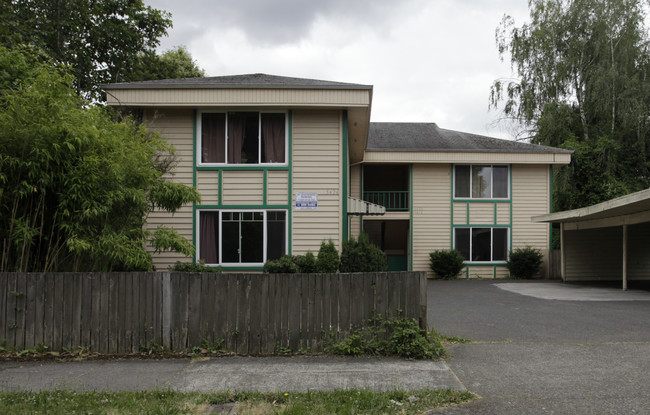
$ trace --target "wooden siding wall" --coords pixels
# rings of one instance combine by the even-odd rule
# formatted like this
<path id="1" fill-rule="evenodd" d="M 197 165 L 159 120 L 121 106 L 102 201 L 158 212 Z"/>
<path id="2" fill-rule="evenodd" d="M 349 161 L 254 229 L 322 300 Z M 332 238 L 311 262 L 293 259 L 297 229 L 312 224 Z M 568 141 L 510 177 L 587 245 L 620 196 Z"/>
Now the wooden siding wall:
<path id="1" fill-rule="evenodd" d="M 340 251 L 342 219 L 342 199 L 348 195 L 343 195 L 342 170 L 342 111 L 293 111 L 293 121 L 292 200 L 295 205 L 295 192 L 318 192 L 318 210 L 293 210 L 293 254 L 303 254 L 310 250 L 316 254 L 322 241 L 331 239 Z"/>
<path id="2" fill-rule="evenodd" d="M 162 345 L 176 351 L 188 350 L 205 340 L 212 345 L 221 343 L 224 349 L 243 354 L 272 353 L 281 347 L 297 351 L 302 348 L 320 352 L 332 334 L 336 341 L 348 336 L 351 329 L 363 326 L 375 313 L 391 317 L 402 316 L 419 320 L 421 327 L 426 328 L 427 289 L 425 273 L 303 274 L 259 274 L 165 273 L 55 273 L 38 274 L 0 273 L 0 342 L 10 349 L 23 350 L 43 344 L 53 351 L 72 350 L 82 346 L 101 353 L 137 353 L 142 346 Z"/>
<path id="3" fill-rule="evenodd" d="M 161 136 L 167 143 L 175 148 L 178 162 L 170 179 L 188 186 L 193 186 L 193 110 L 184 108 L 180 109 L 169 109 L 147 110 L 144 114 L 144 124 L 159 132 Z M 154 230 L 160 225 L 172 227 L 182 236 L 192 241 L 193 207 L 190 205 L 182 207 L 172 215 L 166 212 L 155 211 L 150 214 L 147 220 L 149 230 Z M 171 252 L 166 252 L 153 256 L 153 263 L 157 270 L 164 270 L 177 261 L 187 261 L 187 258 L 180 254 Z M 207 197 L 211 198 L 216 190 L 216 186 L 210 189 L 212 193 L 208 193 Z M 146 248 L 152 252 L 151 247 Z"/>
<path id="4" fill-rule="evenodd" d="M 611 227 L 564 231 L 566 281 L 584 280 L 622 280 L 622 227 Z M 650 223 L 628 225 L 628 280 L 645 280 L 650 279 Z"/>
<path id="5" fill-rule="evenodd" d="M 451 209 L 450 205 L 451 189 L 451 166 L 447 164 L 432 164 L 428 165 L 413 165 L 412 177 L 413 201 L 412 242 L 413 270 L 426 271 L 430 278 L 434 276 L 429 266 L 429 253 L 437 249 L 449 249 L 451 245 Z"/>
<path id="6" fill-rule="evenodd" d="M 549 224 L 544 223 L 533 223 L 530 217 L 546 214 L 550 211 L 550 178 L 548 165 L 512 165 L 512 245 L 513 249 L 529 246 L 539 249 L 544 253 L 544 262 L 540 271 L 541 277 L 548 277 Z"/>
<path id="7" fill-rule="evenodd" d="M 567 281 L 580 280 L 617 280 L 621 278 L 622 272 L 622 227 L 611 227 L 609 228 L 597 228 L 564 232 L 565 256 L 565 277 Z"/>
<path id="8" fill-rule="evenodd" d="M 350 196 L 354 198 L 363 200 L 361 192 L 361 165 L 350 166 Z M 360 216 L 349 216 L 350 228 L 350 236 L 357 237 L 361 232 L 361 222 L 362 220 Z"/>

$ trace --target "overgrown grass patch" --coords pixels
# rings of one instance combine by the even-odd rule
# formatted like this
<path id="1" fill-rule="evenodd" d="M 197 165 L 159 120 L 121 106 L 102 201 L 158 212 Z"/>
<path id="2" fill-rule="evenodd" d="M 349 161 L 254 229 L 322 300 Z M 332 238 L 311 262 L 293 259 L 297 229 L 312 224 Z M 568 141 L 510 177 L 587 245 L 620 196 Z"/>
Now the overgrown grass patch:
<path id="1" fill-rule="evenodd" d="M 15 414 L 95 414 L 99 415 L 120 414 L 163 414 L 167 415 L 212 413 L 213 409 L 220 405 L 235 403 L 238 415 L 256 414 L 420 414 L 439 407 L 462 403 L 474 398 L 471 393 L 450 390 L 402 391 L 377 392 L 366 390 L 345 391 L 339 390 L 328 392 L 285 393 L 226 392 L 206 394 L 165 391 L 133 392 L 93 392 L 79 393 L 72 391 L 34 392 L 0 392 L 0 413 Z"/>

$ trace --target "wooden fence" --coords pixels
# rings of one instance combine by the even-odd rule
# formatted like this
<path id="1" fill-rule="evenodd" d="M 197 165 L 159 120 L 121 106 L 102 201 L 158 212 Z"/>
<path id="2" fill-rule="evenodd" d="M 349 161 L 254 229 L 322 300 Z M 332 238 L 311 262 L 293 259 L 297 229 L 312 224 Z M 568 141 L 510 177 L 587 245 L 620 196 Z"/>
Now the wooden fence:
<path id="1" fill-rule="evenodd" d="M 161 272 L 157 273 L 0 273 L 0 344 L 5 343 L 9 349 L 29 349 L 41 344 L 58 351 L 82 346 L 101 353 L 130 353 L 151 345 L 161 345 L 176 351 L 186 350 L 205 341 L 211 344 L 223 343 L 222 348 L 241 354 L 270 354 L 279 348 L 321 350 L 331 336 L 340 339 L 375 315 L 402 316 L 417 319 L 422 327 L 426 327 L 426 277 L 424 272 L 400 272 L 345 274 L 230 274 Z"/>
<path id="2" fill-rule="evenodd" d="M 549 268 L 548 279 L 562 279 L 561 270 L 561 250 L 549 250 Z"/>

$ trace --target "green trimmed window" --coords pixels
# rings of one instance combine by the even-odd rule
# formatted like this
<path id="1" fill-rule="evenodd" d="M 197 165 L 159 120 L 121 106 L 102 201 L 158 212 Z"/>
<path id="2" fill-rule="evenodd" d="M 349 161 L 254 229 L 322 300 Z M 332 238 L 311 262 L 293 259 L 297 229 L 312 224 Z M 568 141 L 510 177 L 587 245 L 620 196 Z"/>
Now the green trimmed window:
<path id="1" fill-rule="evenodd" d="M 287 210 L 198 210 L 198 220 L 197 250 L 199 254 L 198 259 L 209 265 L 240 266 L 262 266 L 267 260 L 278 259 L 287 252 Z"/>
<path id="2" fill-rule="evenodd" d="M 202 111 L 197 114 L 197 148 L 197 165 L 285 165 L 287 158 L 287 117 L 285 112 L 256 112 L 250 111 L 228 112 L 214 112 Z"/>
<path id="3" fill-rule="evenodd" d="M 502 262 L 507 260 L 507 256 L 509 243 L 509 228 L 503 227 L 456 227 L 454 230 L 454 248 L 461 252 L 466 261 L 473 262 Z"/>
<path id="4" fill-rule="evenodd" d="M 509 188 L 510 172 L 509 166 L 505 165 L 454 165 L 454 198 L 479 199 L 509 199 Z"/>

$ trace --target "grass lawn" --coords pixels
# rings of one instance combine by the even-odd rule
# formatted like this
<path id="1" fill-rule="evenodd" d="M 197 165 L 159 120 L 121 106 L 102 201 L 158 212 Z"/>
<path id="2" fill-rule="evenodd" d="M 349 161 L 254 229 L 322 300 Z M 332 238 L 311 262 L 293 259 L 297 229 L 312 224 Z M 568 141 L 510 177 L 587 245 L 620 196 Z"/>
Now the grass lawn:
<path id="1" fill-rule="evenodd" d="M 236 411 L 238 415 L 253 414 L 257 415 L 270 414 L 421 414 L 438 407 L 465 402 L 473 397 L 472 393 L 443 390 L 411 392 L 402 391 L 376 392 L 366 390 L 294 393 L 217 393 L 208 394 L 165 391 L 135 392 L 99 392 L 77 393 L 72 391 L 34 392 L 0 392 L 0 414 L 146 414 L 162 414 L 160 415 L 219 413 L 218 406 L 236 403 Z"/>

